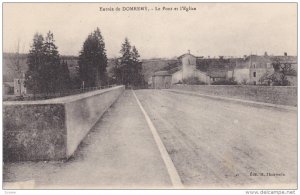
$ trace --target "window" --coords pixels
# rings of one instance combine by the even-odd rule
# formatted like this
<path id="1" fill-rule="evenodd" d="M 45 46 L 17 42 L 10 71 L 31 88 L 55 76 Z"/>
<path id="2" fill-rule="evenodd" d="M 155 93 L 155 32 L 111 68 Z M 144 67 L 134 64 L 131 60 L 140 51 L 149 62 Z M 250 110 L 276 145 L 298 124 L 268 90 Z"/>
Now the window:
<path id="1" fill-rule="evenodd" d="M 256 72 L 253 72 L 253 77 L 256 77 Z"/>
<path id="2" fill-rule="evenodd" d="M 256 81 L 255 80 L 253 84 L 256 85 Z"/>
<path id="3" fill-rule="evenodd" d="M 253 64 L 253 68 L 256 68 L 256 64 Z"/>

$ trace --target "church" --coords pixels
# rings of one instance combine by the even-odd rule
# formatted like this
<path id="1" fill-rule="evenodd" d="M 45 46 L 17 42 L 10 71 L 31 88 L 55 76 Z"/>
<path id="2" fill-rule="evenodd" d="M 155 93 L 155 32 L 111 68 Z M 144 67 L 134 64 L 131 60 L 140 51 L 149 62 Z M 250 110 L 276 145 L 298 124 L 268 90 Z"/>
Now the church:
<path id="1" fill-rule="evenodd" d="M 182 83 L 183 80 L 188 78 L 195 77 L 199 79 L 201 81 L 205 83 L 210 84 L 210 78 L 206 73 L 201 71 L 196 68 L 197 63 L 196 62 L 197 58 L 188 51 L 189 52 L 178 57 L 179 62 L 180 60 L 181 65 L 180 69 L 174 73 L 172 75 L 172 84 L 178 83 Z"/>

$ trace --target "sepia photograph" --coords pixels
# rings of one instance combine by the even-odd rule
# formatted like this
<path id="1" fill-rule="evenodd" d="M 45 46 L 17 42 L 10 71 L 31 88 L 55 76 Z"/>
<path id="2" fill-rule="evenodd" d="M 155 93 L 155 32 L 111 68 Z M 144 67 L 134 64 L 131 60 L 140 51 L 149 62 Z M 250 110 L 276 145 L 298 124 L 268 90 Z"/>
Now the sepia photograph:
<path id="1" fill-rule="evenodd" d="M 298 2 L 281 3 L 269 2 L 265 3 L 227 2 L 136 3 L 32 2 L 2 2 L 2 190 L 25 190 L 129 189 L 170 189 L 223 190 L 243 190 L 252 194 L 270 194 L 271 190 L 285 194 L 294 194 L 298 187 L 298 133 L 297 125 L 298 47 Z"/>

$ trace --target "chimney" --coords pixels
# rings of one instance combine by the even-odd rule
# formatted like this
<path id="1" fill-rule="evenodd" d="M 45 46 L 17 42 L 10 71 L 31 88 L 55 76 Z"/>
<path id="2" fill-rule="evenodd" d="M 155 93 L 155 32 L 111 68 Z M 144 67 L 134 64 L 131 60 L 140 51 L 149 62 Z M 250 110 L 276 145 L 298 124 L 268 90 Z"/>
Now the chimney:
<path id="1" fill-rule="evenodd" d="M 287 52 L 284 52 L 284 56 L 287 56 Z"/>
<path id="2" fill-rule="evenodd" d="M 267 51 L 266 53 L 265 51 L 264 56 L 268 56 Z"/>
<path id="3" fill-rule="evenodd" d="M 188 50 L 188 54 L 190 54 L 190 50 Z"/>

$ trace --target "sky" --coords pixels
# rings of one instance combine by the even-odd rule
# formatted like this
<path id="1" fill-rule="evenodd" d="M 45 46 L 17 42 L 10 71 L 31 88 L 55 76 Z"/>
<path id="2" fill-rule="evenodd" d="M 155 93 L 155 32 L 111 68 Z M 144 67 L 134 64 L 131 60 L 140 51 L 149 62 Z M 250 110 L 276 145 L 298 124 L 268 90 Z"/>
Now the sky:
<path id="1" fill-rule="evenodd" d="M 78 55 L 87 36 L 94 30 L 99 27 L 105 42 L 108 57 L 111 58 L 120 56 L 121 45 L 126 36 L 132 45 L 136 46 L 142 58 L 170 58 L 177 57 L 188 51 L 197 56 L 240 56 L 252 54 L 262 55 L 266 50 L 268 54 L 281 55 L 286 52 L 290 55 L 297 55 L 297 3 L 185 3 L 179 4 L 167 3 L 41 3 L 4 3 L 3 8 L 3 52 L 16 52 L 18 43 L 20 52 L 28 53 L 34 34 L 38 32 L 44 35 L 50 30 L 54 33 L 55 42 L 61 55 Z M 123 11 L 122 7 L 147 7 L 147 11 Z M 197 9 L 188 11 L 173 10 L 180 7 L 185 6 Z M 113 8 L 114 11 L 100 11 L 100 7 L 105 8 Z M 163 7 L 173 8 L 171 11 L 163 10 Z M 117 7 L 121 8 L 121 11 L 115 11 Z"/>

